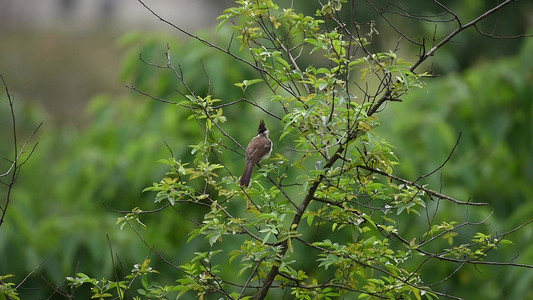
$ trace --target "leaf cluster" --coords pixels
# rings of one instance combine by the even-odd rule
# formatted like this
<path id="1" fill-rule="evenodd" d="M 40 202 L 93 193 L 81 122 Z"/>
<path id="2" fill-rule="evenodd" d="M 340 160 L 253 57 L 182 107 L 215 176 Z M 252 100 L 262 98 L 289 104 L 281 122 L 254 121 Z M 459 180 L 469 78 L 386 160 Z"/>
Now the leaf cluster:
<path id="1" fill-rule="evenodd" d="M 238 100 L 229 100 L 209 94 L 202 95 L 190 88 L 179 64 L 169 59 L 171 48 L 167 52 L 166 69 L 173 73 L 183 87 L 183 100 L 175 105 L 189 110 L 189 119 L 195 119 L 204 136 L 191 146 L 191 163 L 174 158 L 162 161 L 171 168 L 165 178 L 147 189 L 157 193 L 155 202 L 185 212 L 197 206 L 204 214 L 199 219 L 181 215 L 197 227 L 189 233 L 189 243 L 203 237 L 213 251 L 197 252 L 189 262 L 178 267 L 186 273 L 175 285 L 181 292 L 194 291 L 197 297 L 219 294 L 229 298 L 263 298 L 267 295 L 279 295 L 288 289 L 297 299 L 328 298 L 339 296 L 356 296 L 362 298 L 435 298 L 446 294 L 434 291 L 422 278 L 421 271 L 434 261 L 457 263 L 459 268 L 466 263 L 482 263 L 485 256 L 504 240 L 504 236 L 475 232 L 467 243 L 459 233 L 462 228 L 482 225 L 485 220 L 460 223 L 450 219 L 441 223 L 429 215 L 438 215 L 440 201 L 448 201 L 452 205 L 485 205 L 481 203 L 461 201 L 433 190 L 426 185 L 393 175 L 398 160 L 393 151 L 394 147 L 374 132 L 380 124 L 377 114 L 385 103 L 399 101 L 413 88 L 425 88 L 424 78 L 430 74 L 414 72 L 420 61 L 412 63 L 398 57 L 395 50 L 380 52 L 372 48 L 372 37 L 380 33 L 374 23 L 343 22 L 336 14 L 347 7 L 347 1 L 330 1 L 320 6 L 313 16 L 300 14 L 291 8 L 281 8 L 272 1 L 242 1 L 220 15 L 219 31 L 230 22 L 236 33 L 242 55 L 234 53 L 233 36 L 226 49 L 193 35 L 204 44 L 234 58 L 257 72 L 259 78 L 242 78 L 235 83 L 245 96 Z M 282 145 L 271 160 L 263 164 L 256 172 L 249 189 L 238 188 L 238 176 L 226 152 L 241 152 L 245 149 L 226 128 L 239 124 L 237 119 L 225 117 L 240 101 L 249 104 L 265 113 L 282 128 L 274 145 Z M 425 216 L 429 225 L 414 235 L 405 224 L 410 219 Z M 271 103 L 254 100 L 252 86 L 266 86 L 266 97 Z M 236 265 L 238 272 L 227 272 L 228 265 Z M 142 214 L 128 214 L 140 222 Z"/>

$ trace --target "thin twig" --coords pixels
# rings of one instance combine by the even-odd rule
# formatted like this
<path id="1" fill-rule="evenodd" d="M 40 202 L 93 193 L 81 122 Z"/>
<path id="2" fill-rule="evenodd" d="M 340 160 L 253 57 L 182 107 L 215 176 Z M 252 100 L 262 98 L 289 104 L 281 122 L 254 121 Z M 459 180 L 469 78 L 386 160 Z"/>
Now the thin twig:
<path id="1" fill-rule="evenodd" d="M 441 165 L 440 165 L 432 171 L 424 175 L 420 175 L 418 178 L 411 182 L 414 183 L 415 183 L 419 181 L 419 180 L 427 177 L 430 176 L 445 166 L 452 156 L 459 143 L 462 133 L 460 132 L 455 144 L 454 145 L 448 156 Z"/>
<path id="2" fill-rule="evenodd" d="M 481 14 L 477 17 L 471 21 L 463 25 L 461 23 L 457 18 L 459 25 L 455 30 L 450 33 L 439 42 L 431 48 L 428 52 L 421 55 L 417 61 L 410 67 L 409 71 L 414 72 L 418 66 L 428 58 L 428 57 L 433 56 L 436 51 L 449 42 L 457 35 L 461 32 L 470 27 L 475 26 L 479 22 L 487 17 L 492 14 L 515 1 L 516 0 L 505 0 L 497 5 Z M 378 111 L 381 106 L 390 96 L 392 92 L 392 89 L 388 89 L 386 93 L 377 101 L 372 105 L 368 111 L 368 116 L 372 115 Z M 434 0 L 434 2 L 441 5 L 438 1 Z M 453 12 L 449 12 L 454 15 Z"/>
<path id="3" fill-rule="evenodd" d="M 15 287 L 15 290 L 19 290 L 19 289 L 30 276 L 34 273 L 42 266 L 46 259 L 43 259 L 31 272 L 27 274 L 23 280 Z"/>
<path id="4" fill-rule="evenodd" d="M 451 201 L 457 204 L 463 205 L 476 206 L 484 206 L 489 204 L 487 203 L 474 202 L 466 201 L 461 201 L 430 189 L 428 189 L 421 185 L 417 184 L 413 182 L 386 172 L 364 165 L 360 165 L 357 167 L 364 169 L 368 171 L 382 175 L 405 184 L 414 186 L 418 189 L 423 191 L 430 195 L 434 196 L 438 198 Z"/>

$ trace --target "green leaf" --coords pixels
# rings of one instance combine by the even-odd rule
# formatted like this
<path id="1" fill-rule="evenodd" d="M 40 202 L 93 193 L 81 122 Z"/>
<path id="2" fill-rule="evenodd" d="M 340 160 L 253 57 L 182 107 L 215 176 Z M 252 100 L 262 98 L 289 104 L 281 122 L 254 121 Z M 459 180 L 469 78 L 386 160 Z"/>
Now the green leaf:
<path id="1" fill-rule="evenodd" d="M 275 58 L 277 62 L 281 64 L 286 71 L 290 71 L 291 69 L 290 65 L 281 57 L 280 56 L 276 56 L 276 58 Z"/>
<path id="2" fill-rule="evenodd" d="M 225 25 L 230 19 L 226 17 L 225 19 L 220 22 L 216 28 L 216 31 L 214 32 L 218 33 L 222 27 L 226 26 Z"/>

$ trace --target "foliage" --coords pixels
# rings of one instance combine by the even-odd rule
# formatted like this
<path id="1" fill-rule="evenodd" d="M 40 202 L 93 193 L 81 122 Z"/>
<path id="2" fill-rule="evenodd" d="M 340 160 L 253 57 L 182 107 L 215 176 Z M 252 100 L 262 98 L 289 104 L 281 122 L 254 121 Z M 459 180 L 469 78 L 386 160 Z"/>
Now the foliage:
<path id="1" fill-rule="evenodd" d="M 397 126 L 415 121 L 408 112 L 400 116 L 382 114 L 386 104 L 411 99 L 404 97 L 425 86 L 424 77 L 431 75 L 414 69 L 431 55 L 423 55 L 414 63 L 401 58 L 396 50 L 379 50 L 375 43 L 382 29 L 373 22 L 341 21 L 337 16 L 350 8 L 347 1 L 329 1 L 309 15 L 265 1 L 237 1 L 237 6 L 224 11 L 218 31 L 221 40 L 188 34 L 203 44 L 182 44 L 167 36 L 147 37 L 134 33 L 120 41 L 131 49 L 124 63 L 124 78 L 130 81 L 132 91 L 176 107 L 162 106 L 152 102 L 111 101 L 109 97 L 97 97 L 87 110 L 94 123 L 80 134 L 78 130 L 52 131 L 54 138 L 41 143 L 42 154 L 32 162 L 27 184 L 18 188 L 16 207 L 10 211 L 10 227 L 3 227 L 0 244 L 13 246 L 0 249 L 2 257 L 13 257 L 22 252 L 29 269 L 55 244 L 61 245 L 53 260 L 46 262 L 47 276 L 57 283 L 64 272 L 72 274 L 52 292 L 59 297 L 128 298 L 264 298 L 331 299 L 339 297 L 433 299 L 446 294 L 462 270 L 492 263 L 494 249 L 505 248 L 507 230 L 492 230 L 484 225 L 489 211 L 469 198 L 468 190 L 441 190 L 432 176 L 417 177 L 434 169 L 415 171 L 408 158 L 401 161 L 411 169 L 397 171 L 404 144 L 379 132 L 382 123 Z M 256 167 L 251 188 L 243 189 L 237 186 L 244 147 L 238 141 L 249 141 L 259 118 L 266 118 L 275 146 L 273 157 Z M 139 197 L 137 186 L 148 186 L 147 179 L 164 177 L 144 190 L 155 192 L 155 201 L 147 201 L 152 192 Z M 428 135 L 428 141 L 449 140 L 449 131 Z M 136 207 L 116 220 L 114 208 Z M 154 168 L 152 161 L 169 153 L 170 157 Z M 73 264 L 76 257 L 83 257 L 80 273 Z M 9 259 L 7 268 L 14 271 L 17 260 Z M 235 36 L 225 30 L 228 24 L 234 29 Z M 35 188 L 44 197 L 34 198 Z M 109 211 L 93 203 L 105 203 Z M 23 208 L 35 205 L 31 213 Z M 449 143 L 438 149 L 450 150 Z M 84 234 L 98 231 L 101 236 Z"/>
<path id="2" fill-rule="evenodd" d="M 452 207 L 442 211 L 441 216 L 448 218 L 460 216 L 466 217 L 476 215 L 481 218 L 493 212 L 489 222 L 493 233 L 506 231 L 529 219 L 533 209 L 529 201 L 533 196 L 530 186 L 533 176 L 530 171 L 533 134 L 531 127 L 532 113 L 530 100 L 533 96 L 530 54 L 533 44 L 529 39 L 520 50 L 520 55 L 514 58 L 506 58 L 466 70 L 464 74 L 451 74 L 437 81 L 428 83 L 427 91 L 415 90 L 406 97 L 404 103 L 394 106 L 383 112 L 383 117 L 389 119 L 409 115 L 412 122 L 385 123 L 376 130 L 397 147 L 395 153 L 402 162 L 395 170 L 405 178 L 415 178 L 420 174 L 426 174 L 446 159 L 460 136 L 457 147 L 443 169 L 433 176 L 424 178 L 422 182 L 433 186 L 442 185 L 444 191 L 489 202 L 490 206 L 476 211 L 467 211 Z M 466 298 L 485 298 L 489 299 L 508 298 L 528 298 L 529 284 L 533 275 L 525 270 L 515 270 L 510 274 L 497 268 L 464 268 L 458 272 L 458 282 L 448 282 L 444 284 L 449 289 L 454 289 Z M 496 256 L 498 260 L 529 262 L 533 254 L 533 250 L 530 245 L 531 227 L 511 234 L 515 246 L 501 246 Z M 471 285 L 492 287 L 472 290 Z M 417 222 L 417 226 L 424 226 L 423 222 Z"/>
<path id="3" fill-rule="evenodd" d="M 163 291 L 178 290 L 178 297 L 188 294 L 200 299 L 216 295 L 228 298 L 253 298 L 276 297 L 288 293 L 298 299 L 345 297 L 433 299 L 438 296 L 453 296 L 435 290 L 431 287 L 445 281 L 467 264 L 493 264 L 486 257 L 502 243 L 509 243 L 503 234 L 486 233 L 484 218 L 459 222 L 448 216 L 442 217 L 440 206 L 481 206 L 485 203 L 459 200 L 431 189 L 418 180 L 410 181 L 392 174 L 398 162 L 391 145 L 374 132 L 380 124 L 377 114 L 385 102 L 400 101 L 412 88 L 425 86 L 421 78 L 430 74 L 413 72 L 420 62 L 410 63 L 398 57 L 394 51 L 372 52 L 372 37 L 378 33 L 374 23 L 344 23 L 335 18 L 345 5 L 345 1 L 327 2 L 312 16 L 300 14 L 292 9 L 281 9 L 271 1 L 237 1 L 238 6 L 227 9 L 221 17 L 220 30 L 230 20 L 240 42 L 239 51 L 249 50 L 248 55 L 234 55 L 232 41 L 227 48 L 220 47 L 197 36 L 193 37 L 255 70 L 260 78 L 245 77 L 234 83 L 247 97 L 254 98 L 251 86 L 268 87 L 270 104 L 263 100 L 233 99 L 215 96 L 211 92 L 199 93 L 188 84 L 186 69 L 172 57 L 171 47 L 167 51 L 165 64 L 145 62 L 171 74 L 181 85 L 181 100 L 173 101 L 135 87 L 132 88 L 159 101 L 172 103 L 185 110 L 203 132 L 203 137 L 190 145 L 192 157 L 188 159 L 174 157 L 161 161 L 170 168 L 165 177 L 145 190 L 156 192 L 155 202 L 161 208 L 151 212 L 158 214 L 165 210 L 175 209 L 177 217 L 197 226 L 189 234 L 188 243 L 204 238 L 208 245 L 195 244 L 208 251 L 198 251 L 185 263 L 174 265 L 159 251 L 158 256 L 183 275 Z M 250 104 L 270 116 L 274 129 L 282 128 L 276 142 L 275 156 L 258 170 L 249 189 L 238 188 L 238 174 L 229 153 L 245 149 L 226 128 L 230 119 L 233 127 L 248 128 L 250 116 L 230 118 L 225 115 L 242 103 Z M 421 274 L 439 260 L 454 264 L 453 270 L 433 283 L 427 283 Z M 122 225 L 144 224 L 143 217 L 150 212 L 137 208 L 117 221 Z M 412 230 L 407 224 L 420 218 L 429 224 Z M 421 57 L 421 61 L 432 55 L 433 51 Z"/>
<path id="4" fill-rule="evenodd" d="M 176 144 L 176 137 L 172 135 L 177 117 L 177 112 L 170 110 L 155 110 L 152 103 L 142 101 L 132 102 L 131 98 L 111 100 L 107 95 L 94 98 L 87 110 L 87 118 L 93 119 L 92 126 L 85 129 L 67 128 L 55 128 L 51 125 L 45 125 L 39 138 L 39 146 L 18 177 L 12 193 L 13 200 L 0 235 L 0 256 L 4 258 L 0 263 L 0 269 L 15 274 L 20 281 L 20 274 L 27 274 L 44 260 L 41 274 L 51 282 L 62 282 L 66 274 L 73 274 L 78 267 L 91 276 L 103 277 L 112 274 L 112 261 L 104 250 L 109 248 L 109 239 L 115 250 L 121 254 L 121 260 L 131 267 L 137 258 L 147 254 L 141 241 L 136 243 L 132 235 L 115 226 L 117 213 L 113 210 L 120 210 L 137 204 L 150 196 L 140 194 L 143 187 L 149 184 L 149 177 L 159 177 L 165 171 L 155 163 L 157 159 L 170 153 L 159 134 L 165 133 L 164 139 L 170 144 Z M 158 220 L 145 220 L 149 225 L 154 237 L 161 241 L 169 240 L 169 236 L 175 236 L 176 225 Z M 26 284 L 35 288 L 32 295 L 38 298 L 49 294 L 43 280 L 37 277 L 31 277 Z M 153 122 L 148 116 L 157 115 L 158 122 Z M 132 142 L 142 139 L 143 143 Z M 182 154 L 177 148 L 174 153 Z"/>
<path id="5" fill-rule="evenodd" d="M 467 2 L 461 1 L 449 1 L 445 3 L 434 1 L 403 1 L 394 3 L 385 1 L 357 1 L 353 2 L 359 22 L 374 22 L 380 33 L 379 38 L 373 38 L 373 44 L 381 48 L 394 48 L 401 38 L 402 53 L 410 52 L 417 53 L 420 47 L 414 43 L 406 43 L 406 41 L 420 42 L 422 37 L 429 41 L 437 41 L 456 29 L 457 23 L 471 20 L 479 16 L 481 11 L 486 11 L 494 7 L 495 2 L 480 0 L 472 0 Z M 517 54 L 524 39 L 507 37 L 514 37 L 527 36 L 531 28 L 530 19 L 533 2 L 507 6 L 496 14 L 489 15 L 472 29 L 462 32 L 459 36 L 455 37 L 453 42 L 439 49 L 438 59 L 431 60 L 431 70 L 436 73 L 443 74 L 455 71 L 461 71 L 477 63 L 490 61 L 502 56 L 511 56 Z M 306 0 L 293 0 L 290 4 L 280 3 L 280 6 L 293 6 L 306 14 L 313 14 L 317 9 Z M 346 21 L 350 20 L 352 11 L 344 9 L 338 12 L 339 18 Z M 490 38 L 494 36 L 501 38 Z"/>
<path id="6" fill-rule="evenodd" d="M 3 281 L 5 280 L 14 276 L 15 275 L 9 274 L 1 276 L 0 277 L 0 296 L 3 296 L 3 298 L 11 299 L 15 300 L 19 300 L 18 293 L 15 284 L 11 282 L 7 282 Z"/>
<path id="7" fill-rule="evenodd" d="M 169 154 L 165 141 L 175 155 L 188 157 L 187 149 L 179 147 L 179 142 L 201 134 L 200 130 L 181 121 L 186 112 L 166 109 L 156 103 L 140 100 L 133 92 L 126 96 L 97 95 L 91 100 L 84 115 L 78 117 L 88 124 L 79 128 L 68 126 L 56 127 L 39 106 L 17 102 L 19 108 L 15 113 L 19 136 L 29 135 L 37 122 L 44 120 L 44 126 L 40 131 L 38 151 L 24 164 L 24 171 L 19 174 L 17 183 L 13 187 L 13 200 L 0 234 L 0 275 L 9 270 L 20 280 L 44 260 L 41 273 L 47 281 L 59 284 L 63 281 L 66 274 L 74 274 L 79 270 L 92 277 L 101 278 L 109 276 L 113 270 L 112 261 L 107 252 L 101 252 L 112 244 L 125 266 L 131 266 L 147 252 L 143 243 L 135 240 L 135 233 L 123 231 L 115 226 L 117 212 L 135 206 L 152 197 L 148 194 L 141 194 L 142 189 L 164 173 L 164 166 L 156 163 L 158 159 Z M 161 35 L 152 37 L 130 32 L 118 44 L 131 52 L 125 55 L 123 76 L 134 84 L 154 88 L 164 96 L 173 91 L 170 87 L 176 84 L 164 76 L 146 76 L 142 74 L 154 74 L 148 69 L 138 68 L 139 52 L 149 58 L 163 53 L 166 48 L 165 41 L 172 40 L 171 46 L 184 51 L 173 53 L 192 62 L 203 61 L 206 68 L 228 68 L 220 63 L 229 64 L 229 59 L 215 59 L 209 51 L 188 51 L 191 47 L 168 36 Z M 176 249 L 175 242 L 185 238 L 187 225 L 176 224 L 171 218 L 147 217 L 143 220 L 149 226 L 147 231 L 161 249 Z M 25 284 L 32 287 L 29 298 L 45 298 L 52 292 L 40 277 L 30 277 Z M 224 81 L 240 75 L 241 69 L 233 69 L 210 87 L 225 93 L 239 93 L 238 87 L 227 89 Z M 3 138 L 11 138 L 8 105 L 1 105 L 0 110 L 0 133 Z M 2 158 L 12 158 L 11 143 L 0 143 Z M 194 88 L 208 91 L 208 84 L 200 81 Z M 204 76 L 200 68 L 195 76 Z M 25 154 L 32 150 L 28 144 Z M 2 184 L 0 192 L 5 195 Z"/>
<path id="8" fill-rule="evenodd" d="M 38 276 L 31 276 L 24 284 L 33 288 L 24 291 L 27 298 L 45 298 L 55 292 L 48 287 L 47 281 L 60 284 L 67 274 L 74 275 L 79 270 L 92 278 L 105 278 L 113 274 L 113 264 L 107 250 L 111 244 L 125 266 L 123 271 L 128 272 L 138 259 L 148 254 L 144 244 L 136 239 L 135 233 L 120 230 L 115 224 L 117 212 L 146 202 L 152 196 L 140 193 L 153 179 L 164 175 L 164 166 L 156 163 L 159 158 L 167 156 L 169 152 L 184 158 L 190 157 L 187 149 L 179 146 L 180 142 L 201 134 L 200 130 L 181 121 L 186 112 L 166 109 L 157 103 L 141 100 L 133 92 L 126 96 L 98 95 L 93 98 L 80 118 L 88 125 L 78 128 L 71 126 L 56 127 L 40 107 L 17 102 L 21 109 L 15 110 L 19 136 L 29 135 L 37 122 L 44 120 L 44 125 L 40 132 L 38 149 L 26 163 L 13 188 L 13 200 L 0 233 L 0 273 L 11 272 L 19 280 L 44 261 L 39 272 L 45 280 Z M 206 68 L 227 68 L 220 64 L 229 60 L 215 59 L 209 51 L 189 51 L 190 47 L 168 36 L 147 36 L 131 32 L 118 43 L 131 52 L 125 55 L 123 76 L 133 84 L 155 88 L 163 95 L 172 92 L 172 81 L 165 85 L 169 76 L 143 76 L 151 70 L 139 68 L 139 52 L 149 58 L 164 52 L 166 48 L 165 41 L 172 40 L 171 46 L 184 51 L 173 53 L 192 62 L 203 61 Z M 175 242 L 184 239 L 191 226 L 177 223 L 171 218 L 145 216 L 144 221 L 148 226 L 146 232 L 164 250 L 176 249 Z M 241 89 L 224 87 L 224 80 L 237 76 L 242 69 L 234 69 L 211 86 L 224 93 L 238 93 Z M 8 122 L 8 105 L 1 105 L 0 132 L 3 137 L 10 138 L 12 134 Z M 208 91 L 208 84 L 200 81 L 195 89 Z M 11 157 L 10 149 L 1 148 L 3 158 Z M 76 294 L 83 298 L 86 291 L 77 289 Z M 195 76 L 204 76 L 201 68 Z M 156 206 L 142 205 L 146 210 Z M 1 147 L 11 145 L 2 141 Z"/>

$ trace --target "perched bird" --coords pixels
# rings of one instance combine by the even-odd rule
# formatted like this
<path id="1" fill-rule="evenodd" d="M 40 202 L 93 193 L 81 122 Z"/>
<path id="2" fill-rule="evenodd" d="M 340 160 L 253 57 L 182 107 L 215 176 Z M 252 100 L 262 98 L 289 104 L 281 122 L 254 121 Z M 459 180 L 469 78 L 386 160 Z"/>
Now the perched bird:
<path id="1" fill-rule="evenodd" d="M 239 184 L 245 187 L 249 187 L 254 165 L 260 162 L 260 161 L 269 157 L 271 153 L 273 148 L 273 144 L 269 137 L 269 132 L 265 125 L 264 121 L 262 119 L 259 124 L 258 131 L 257 135 L 250 141 L 246 149 L 245 158 L 245 168 L 243 174 L 240 179 Z"/>

